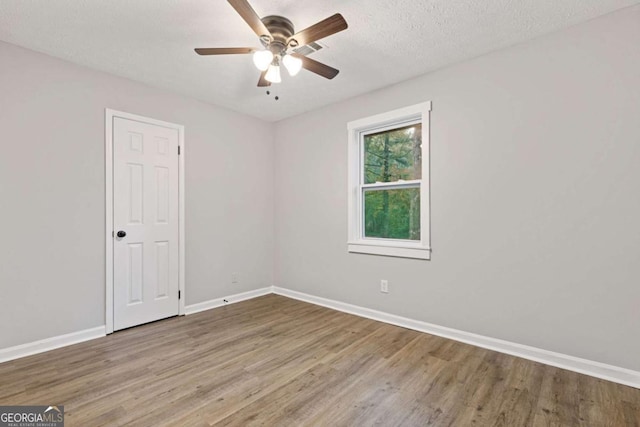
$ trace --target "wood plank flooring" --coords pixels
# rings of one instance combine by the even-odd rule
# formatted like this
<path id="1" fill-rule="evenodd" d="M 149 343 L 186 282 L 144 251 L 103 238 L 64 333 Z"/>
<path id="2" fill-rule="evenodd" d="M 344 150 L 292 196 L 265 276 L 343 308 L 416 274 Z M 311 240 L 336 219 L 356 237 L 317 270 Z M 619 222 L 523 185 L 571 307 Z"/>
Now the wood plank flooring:
<path id="1" fill-rule="evenodd" d="M 354 316 L 275 295 L 270 295 L 189 316 L 165 320 L 116 333 L 110 336 L 10 362 L 0 364 L 0 405 L 65 404 L 66 426 L 372 426 L 640 426 L 640 390 L 418 332 Z"/>

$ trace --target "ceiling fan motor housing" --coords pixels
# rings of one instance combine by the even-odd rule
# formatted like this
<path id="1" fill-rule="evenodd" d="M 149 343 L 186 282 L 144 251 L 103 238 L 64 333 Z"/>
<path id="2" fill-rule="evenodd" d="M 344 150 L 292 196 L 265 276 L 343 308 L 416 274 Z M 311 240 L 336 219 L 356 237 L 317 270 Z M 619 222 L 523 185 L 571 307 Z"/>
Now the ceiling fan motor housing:
<path id="1" fill-rule="evenodd" d="M 272 52 L 275 55 L 284 53 L 288 49 L 288 40 L 295 32 L 293 23 L 288 19 L 284 17 L 276 15 L 269 15 L 260 19 L 262 21 L 272 35 L 273 39 L 268 45 L 268 47 Z M 292 40 L 289 43 L 292 47 L 296 47 L 298 43 Z"/>

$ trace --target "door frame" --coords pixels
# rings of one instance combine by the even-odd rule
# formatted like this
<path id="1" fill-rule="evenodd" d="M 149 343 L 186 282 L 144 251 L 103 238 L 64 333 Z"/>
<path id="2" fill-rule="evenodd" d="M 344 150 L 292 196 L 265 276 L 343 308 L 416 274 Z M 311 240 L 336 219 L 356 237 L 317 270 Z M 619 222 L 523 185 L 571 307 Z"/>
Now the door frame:
<path id="1" fill-rule="evenodd" d="M 178 224 L 179 242 L 179 288 L 180 294 L 178 315 L 185 314 L 185 225 L 185 150 L 184 127 L 185 126 L 106 108 L 105 113 L 105 226 L 106 256 L 105 285 L 106 289 L 105 300 L 105 326 L 107 335 L 114 332 L 114 303 L 113 299 L 114 285 L 114 276 L 113 272 L 114 266 L 113 252 L 114 248 L 113 205 L 113 123 L 115 118 L 121 118 L 178 130 L 179 159 L 178 184 L 179 202 Z"/>

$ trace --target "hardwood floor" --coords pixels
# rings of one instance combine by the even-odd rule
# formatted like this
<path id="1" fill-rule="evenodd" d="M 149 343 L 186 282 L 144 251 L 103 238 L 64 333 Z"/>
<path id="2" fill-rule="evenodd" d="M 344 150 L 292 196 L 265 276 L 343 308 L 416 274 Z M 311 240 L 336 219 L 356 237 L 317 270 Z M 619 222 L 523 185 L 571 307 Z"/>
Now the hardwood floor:
<path id="1" fill-rule="evenodd" d="M 104 338 L 5 363 L 0 365 L 0 405 L 64 404 L 67 426 L 131 425 L 136 426 L 243 426 L 247 425 L 408 426 L 640 426 L 640 390 L 422 333 L 350 315 L 279 296 L 270 295 L 185 317 L 173 318 L 116 333 Z"/>

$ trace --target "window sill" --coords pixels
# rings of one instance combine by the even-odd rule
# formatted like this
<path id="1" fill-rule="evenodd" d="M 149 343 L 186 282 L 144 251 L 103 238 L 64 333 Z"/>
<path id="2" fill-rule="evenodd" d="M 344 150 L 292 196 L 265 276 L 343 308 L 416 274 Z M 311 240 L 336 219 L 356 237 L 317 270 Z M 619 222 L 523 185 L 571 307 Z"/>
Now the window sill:
<path id="1" fill-rule="evenodd" d="M 356 242 L 348 242 L 348 252 L 352 253 L 356 253 L 376 255 L 426 260 L 431 260 L 431 249 L 426 247 L 414 245 L 403 245 L 395 243 L 377 242 L 374 243 L 366 241 L 358 241 Z"/>

